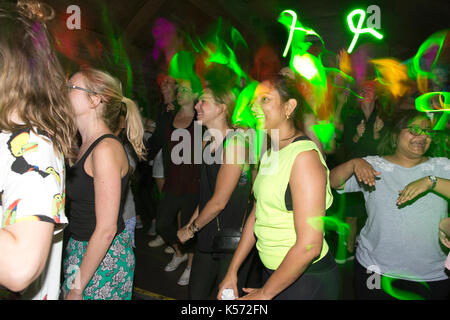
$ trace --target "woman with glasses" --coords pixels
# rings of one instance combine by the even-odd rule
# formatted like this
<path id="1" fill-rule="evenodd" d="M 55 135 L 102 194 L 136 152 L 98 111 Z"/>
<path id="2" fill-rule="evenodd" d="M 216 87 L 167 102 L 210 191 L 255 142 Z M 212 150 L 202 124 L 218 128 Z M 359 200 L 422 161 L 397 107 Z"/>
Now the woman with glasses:
<path id="1" fill-rule="evenodd" d="M 361 231 L 356 253 L 355 274 L 355 294 L 358 299 L 400 299 L 409 297 L 431 299 L 446 299 L 450 291 L 450 280 L 445 272 L 444 265 L 446 256 L 439 243 L 439 224 L 448 214 L 448 199 L 450 195 L 450 160 L 446 158 L 433 158 L 426 155 L 432 141 L 432 124 L 426 115 L 415 110 L 408 110 L 397 113 L 389 133 L 383 138 L 379 149 L 381 156 L 371 156 L 353 159 L 333 169 L 330 175 L 331 185 L 340 192 L 363 192 L 368 214 L 367 222 Z"/>
<path id="2" fill-rule="evenodd" d="M 122 109 L 126 107 L 125 126 L 128 140 L 139 158 L 144 160 L 143 126 L 137 107 L 133 101 L 123 96 L 121 82 L 105 72 L 93 69 L 85 69 L 72 76 L 68 85 L 70 89 L 69 96 L 75 116 L 75 122 L 81 137 L 81 143 L 76 163 L 68 169 L 67 180 L 67 195 L 70 202 L 69 226 L 71 237 L 65 250 L 64 269 L 65 280 L 62 290 L 66 300 L 105 300 L 116 299 L 130 300 L 132 292 L 135 259 L 131 244 L 132 240 L 124 225 L 123 214 L 130 172 L 130 167 L 126 152 L 120 140 L 113 134 L 119 128 Z"/>
<path id="3" fill-rule="evenodd" d="M 183 286 L 188 285 L 195 246 L 195 238 L 182 246 L 178 241 L 177 234 L 179 227 L 186 225 L 198 205 L 200 178 L 199 164 L 195 162 L 195 153 L 201 150 L 201 145 L 196 150 L 197 144 L 195 137 L 196 132 L 195 125 L 201 132 L 200 125 L 195 124 L 196 116 L 194 107 L 202 88 L 200 80 L 195 74 L 185 79 L 177 78 L 176 100 L 172 102 L 175 109 L 163 113 L 158 120 L 155 131 L 149 141 L 149 160 L 154 160 L 159 151 L 162 150 L 164 173 L 164 185 L 162 189 L 163 195 L 158 207 L 156 217 L 156 229 L 158 236 L 148 243 L 148 247 L 158 247 L 165 243 L 173 248 L 174 252 L 171 259 L 164 268 L 164 272 L 174 272 L 182 264 L 187 261 L 186 267 L 176 284 Z M 180 226 L 177 220 L 179 214 Z"/>

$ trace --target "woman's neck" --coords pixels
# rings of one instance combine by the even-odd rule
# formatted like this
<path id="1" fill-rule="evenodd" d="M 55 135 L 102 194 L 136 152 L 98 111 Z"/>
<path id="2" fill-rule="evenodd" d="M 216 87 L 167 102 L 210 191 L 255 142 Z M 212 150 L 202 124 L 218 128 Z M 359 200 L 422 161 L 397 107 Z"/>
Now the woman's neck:
<path id="1" fill-rule="evenodd" d="M 285 147 L 291 143 L 294 139 L 296 137 L 301 133 L 297 130 L 294 125 L 288 124 L 284 125 L 286 126 L 282 126 L 277 130 L 279 130 L 278 141 L 273 141 L 278 144 L 279 151 Z M 275 137 L 271 135 L 271 139 L 276 139 Z"/>
<path id="2" fill-rule="evenodd" d="M 231 129 L 230 128 L 225 119 L 215 119 L 210 122 L 205 124 L 208 130 L 214 138 L 214 141 L 217 143 L 222 142 L 225 138 L 227 134 L 227 131 Z M 220 136 L 216 136 L 218 132 L 220 132 Z"/>
<path id="3" fill-rule="evenodd" d="M 390 161 L 394 163 L 407 168 L 411 168 L 416 166 L 428 160 L 428 158 L 423 156 L 415 158 L 411 158 L 399 152 L 397 152 L 392 155 L 384 157 Z"/>
<path id="4" fill-rule="evenodd" d="M 188 104 L 180 105 L 180 108 L 178 112 L 176 113 L 179 114 L 181 116 L 189 116 L 194 114 L 194 104 L 192 103 L 193 104 Z"/>
<path id="5" fill-rule="evenodd" d="M 82 142 L 82 146 L 89 145 L 100 136 L 104 134 L 112 133 L 110 129 L 106 125 L 103 121 L 99 120 L 95 121 L 84 121 L 78 118 L 76 121 L 76 124 L 81 137 Z"/>
<path id="6" fill-rule="evenodd" d="M 366 121 L 368 121 L 374 109 L 375 103 L 373 102 L 369 102 L 371 103 L 362 103 L 361 108 L 365 117 Z"/>

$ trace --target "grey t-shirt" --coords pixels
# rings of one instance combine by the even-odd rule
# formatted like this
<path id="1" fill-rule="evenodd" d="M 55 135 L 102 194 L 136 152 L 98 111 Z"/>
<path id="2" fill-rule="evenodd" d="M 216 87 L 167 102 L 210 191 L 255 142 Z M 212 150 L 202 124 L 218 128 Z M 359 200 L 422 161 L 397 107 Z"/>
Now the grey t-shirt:
<path id="1" fill-rule="evenodd" d="M 391 277 L 415 281 L 433 281 L 444 280 L 448 278 L 444 271 L 446 256 L 440 245 L 438 228 L 441 220 L 448 216 L 448 203 L 443 197 L 431 192 L 427 193 L 408 205 L 399 208 L 396 203 L 400 190 L 404 189 L 409 183 L 430 175 L 450 179 L 450 160 L 446 158 L 431 158 L 427 161 L 412 168 L 407 168 L 394 164 L 379 156 L 370 156 L 363 158 L 372 165 L 375 170 L 381 173 L 376 183 L 374 190 L 367 189 L 364 184 L 360 185 L 354 175 L 347 181 L 344 188 L 338 193 L 363 191 L 368 217 L 367 221 L 360 233 L 356 255 L 357 260 L 362 266 L 376 270 Z"/>

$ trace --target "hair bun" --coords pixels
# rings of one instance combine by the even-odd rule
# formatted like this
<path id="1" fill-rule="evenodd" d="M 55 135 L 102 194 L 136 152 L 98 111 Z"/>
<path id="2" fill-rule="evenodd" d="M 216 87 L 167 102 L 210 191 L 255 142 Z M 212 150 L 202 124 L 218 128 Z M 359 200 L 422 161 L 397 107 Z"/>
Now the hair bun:
<path id="1" fill-rule="evenodd" d="M 30 19 L 38 21 L 42 23 L 46 23 L 46 22 L 51 20 L 55 17 L 55 13 L 53 8 L 49 4 L 42 3 L 36 0 L 18 0 L 17 5 L 20 12 Z"/>

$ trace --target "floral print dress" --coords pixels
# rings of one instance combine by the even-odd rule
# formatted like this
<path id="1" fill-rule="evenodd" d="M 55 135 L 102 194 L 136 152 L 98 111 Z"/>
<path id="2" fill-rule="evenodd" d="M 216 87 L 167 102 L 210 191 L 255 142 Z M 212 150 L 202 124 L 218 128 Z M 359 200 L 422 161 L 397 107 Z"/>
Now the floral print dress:
<path id="1" fill-rule="evenodd" d="M 63 266 L 65 279 L 62 288 L 64 297 L 69 293 L 70 289 L 79 287 L 79 283 L 74 283 L 75 277 L 80 268 L 83 257 L 87 249 L 91 235 L 91 223 L 96 223 L 95 216 L 95 196 L 94 179 L 87 174 L 84 169 L 84 163 L 91 152 L 99 142 L 106 138 L 118 139 L 114 135 L 106 134 L 94 141 L 79 161 L 68 170 L 68 197 L 71 201 L 72 209 L 70 213 L 69 227 L 72 223 L 72 235 L 65 249 Z M 114 238 L 105 256 L 83 292 L 83 300 L 131 300 L 132 295 L 135 260 L 132 244 L 133 236 L 124 228 L 120 231 L 120 222 L 123 218 L 123 209 L 128 183 L 129 174 L 121 178 L 121 200 L 118 221 L 118 233 Z M 88 229 L 87 233 L 83 234 L 84 230 Z M 78 210 L 74 210 L 77 203 Z M 80 236 L 80 224 L 82 232 Z"/>
<path id="2" fill-rule="evenodd" d="M 131 236 L 125 229 L 121 234 L 116 236 L 106 255 L 89 283 L 85 289 L 83 295 L 83 300 L 131 300 L 133 285 L 135 258 L 131 245 Z M 82 258 L 87 248 L 88 242 L 75 240 L 71 237 L 65 251 L 64 270 L 65 281 L 62 289 L 64 296 L 68 293 L 70 288 L 73 284 L 74 277 L 80 266 Z"/>

